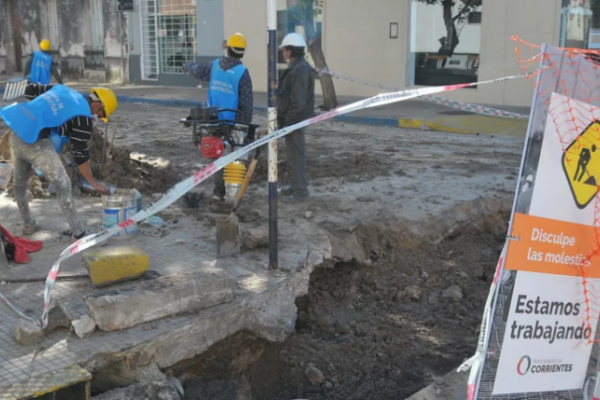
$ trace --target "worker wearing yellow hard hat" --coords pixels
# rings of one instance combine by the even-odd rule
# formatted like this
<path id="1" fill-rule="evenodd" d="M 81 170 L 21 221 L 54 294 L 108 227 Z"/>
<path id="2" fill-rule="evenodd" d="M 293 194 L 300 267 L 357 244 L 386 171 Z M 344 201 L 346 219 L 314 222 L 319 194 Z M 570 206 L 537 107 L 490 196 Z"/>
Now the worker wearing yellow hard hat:
<path id="1" fill-rule="evenodd" d="M 211 62 L 205 63 L 186 63 L 181 66 L 185 72 L 203 81 L 209 81 L 208 98 L 208 105 L 217 107 L 217 109 L 229 109 L 239 111 L 219 111 L 219 120 L 237 121 L 251 124 L 253 116 L 253 102 L 252 81 L 248 70 L 241 62 L 247 48 L 247 39 L 240 33 L 233 33 L 224 43 L 226 55 Z M 225 184 L 223 178 L 223 169 L 215 173 L 215 184 L 212 197 L 216 200 L 223 200 L 225 196 Z"/>
<path id="2" fill-rule="evenodd" d="M 62 78 L 53 62 L 52 57 L 49 53 L 51 49 L 51 42 L 47 39 L 43 39 L 39 44 L 40 50 L 34 52 L 28 56 L 25 62 L 24 76 L 27 77 L 30 83 L 43 84 L 50 84 L 52 75 L 58 83 L 62 84 Z"/>
<path id="3" fill-rule="evenodd" d="M 10 105 L 0 109 L 0 116 L 13 132 L 9 138 L 13 155 L 14 177 L 14 196 L 24 223 L 22 235 L 31 235 L 37 230 L 38 226 L 29 209 L 29 203 L 26 193 L 28 180 L 32 168 L 39 170 L 55 189 L 57 199 L 69 225 L 72 237 L 77 240 L 85 235 L 85 228 L 79 220 L 73 199 L 71 182 L 59 155 L 67 142 L 70 146 L 71 164 L 93 189 L 104 194 L 110 193 L 110 187 L 104 183 L 95 179 L 91 171 L 88 143 L 92 135 L 95 116 L 107 122 L 118 106 L 116 95 L 111 89 L 103 87 L 93 87 L 87 97 L 64 85 L 45 85 L 30 83 L 35 97 L 29 102 Z"/>

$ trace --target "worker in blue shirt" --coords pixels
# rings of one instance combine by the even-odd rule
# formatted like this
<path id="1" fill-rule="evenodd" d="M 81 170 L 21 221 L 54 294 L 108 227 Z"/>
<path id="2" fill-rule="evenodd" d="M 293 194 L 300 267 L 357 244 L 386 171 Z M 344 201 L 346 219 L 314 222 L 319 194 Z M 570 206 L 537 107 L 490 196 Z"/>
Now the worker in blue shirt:
<path id="1" fill-rule="evenodd" d="M 228 111 L 219 112 L 219 119 L 228 119 L 251 124 L 253 116 L 253 94 L 252 82 L 249 72 L 242 62 L 247 46 L 246 38 L 241 33 L 235 33 L 229 37 L 226 43 L 226 49 L 227 55 L 208 63 L 186 63 L 183 67 L 184 71 L 203 81 L 209 81 L 208 105 L 222 109 L 226 108 L 239 110 L 239 114 Z M 212 197 L 216 200 L 223 200 L 225 195 L 225 184 L 223 178 L 223 169 L 215 174 L 215 184 Z"/>
<path id="2" fill-rule="evenodd" d="M 58 153 L 63 145 L 69 142 L 74 161 L 78 167 L 79 171 L 93 188 L 101 193 L 107 194 L 111 191 L 107 185 L 95 179 L 91 172 L 88 142 L 92 134 L 94 116 L 107 122 L 109 117 L 116 109 L 118 104 L 116 96 L 111 89 L 100 87 L 92 88 L 90 94 L 85 96 L 66 86 L 38 85 L 36 96 L 32 101 L 12 104 L 0 109 L 0 116 L 12 131 L 10 138 L 14 167 L 14 192 L 16 202 L 24 223 L 22 233 L 27 236 L 33 234 L 39 227 L 31 213 L 26 193 L 27 185 L 32 168 L 39 169 L 56 189 L 57 200 L 70 227 L 73 239 L 79 239 L 86 235 L 85 227 L 78 218 L 73 200 L 71 183 Z"/>
<path id="3" fill-rule="evenodd" d="M 46 85 L 51 83 L 51 75 L 60 84 L 64 83 L 56 67 L 53 63 L 52 57 L 48 53 L 51 48 L 51 44 L 49 40 L 45 39 L 40 42 L 39 46 L 40 50 L 34 52 L 26 59 L 24 71 L 24 76 L 27 77 L 30 83 Z"/>

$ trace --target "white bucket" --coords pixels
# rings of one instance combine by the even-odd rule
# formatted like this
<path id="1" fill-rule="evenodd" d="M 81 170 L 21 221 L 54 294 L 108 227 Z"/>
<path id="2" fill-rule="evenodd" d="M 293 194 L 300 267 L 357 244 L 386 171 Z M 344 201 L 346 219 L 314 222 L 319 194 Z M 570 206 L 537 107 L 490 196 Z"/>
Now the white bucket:
<path id="1" fill-rule="evenodd" d="M 2 163 L 0 163 L 0 189 L 5 190 L 11 180 L 13 168 L 10 164 Z"/>
<path id="2" fill-rule="evenodd" d="M 138 192 L 134 189 L 130 190 L 122 189 L 117 189 L 113 195 L 102 195 L 103 211 L 103 225 L 104 229 L 109 229 L 114 227 L 132 217 L 137 213 L 138 205 L 137 206 Z M 114 235 L 115 238 L 125 238 L 128 236 L 137 232 L 137 223 L 134 224 L 126 228 L 122 231 Z"/>

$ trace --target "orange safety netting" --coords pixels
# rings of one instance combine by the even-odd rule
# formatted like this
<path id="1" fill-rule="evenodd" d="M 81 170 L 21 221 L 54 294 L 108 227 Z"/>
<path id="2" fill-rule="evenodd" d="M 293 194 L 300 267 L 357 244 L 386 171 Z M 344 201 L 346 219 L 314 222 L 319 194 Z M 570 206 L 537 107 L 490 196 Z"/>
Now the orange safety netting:
<path id="1" fill-rule="evenodd" d="M 574 178 L 590 186 L 589 200 L 583 194 L 578 205 L 579 209 L 587 208 L 586 199 L 589 205 L 594 202 L 594 216 L 593 225 L 595 233 L 593 249 L 584 255 L 587 263 L 600 257 L 600 175 L 594 175 L 586 167 L 596 163 L 600 166 L 600 135 L 600 50 L 588 50 L 573 48 L 558 48 L 565 53 L 544 52 L 541 46 L 531 44 L 514 35 L 516 60 L 522 72 L 532 72 L 530 79 L 534 81 L 535 89 L 538 93 L 538 103 L 534 105 L 534 118 L 544 125 L 552 123 L 558 136 L 563 152 L 563 167 L 565 172 L 575 170 Z M 589 273 L 583 264 L 572 268 L 578 268 L 582 281 L 584 300 L 583 308 L 586 327 L 591 327 L 592 323 L 596 324 L 597 320 L 590 311 L 592 306 L 600 306 L 599 292 L 590 279 Z M 567 101 L 557 103 L 552 101 L 553 93 L 565 96 Z M 536 135 L 535 121 L 531 126 L 531 135 Z M 596 339 L 590 338 L 585 344 L 592 344 Z"/>

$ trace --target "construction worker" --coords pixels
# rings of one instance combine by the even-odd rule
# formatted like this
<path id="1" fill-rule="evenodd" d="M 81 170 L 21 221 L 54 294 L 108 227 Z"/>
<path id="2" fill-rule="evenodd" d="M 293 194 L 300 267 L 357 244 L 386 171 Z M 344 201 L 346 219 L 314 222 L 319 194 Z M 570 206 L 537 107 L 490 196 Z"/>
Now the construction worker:
<path id="1" fill-rule="evenodd" d="M 186 63 L 183 67 L 184 71 L 203 81 L 209 81 L 208 100 L 208 105 L 217 107 L 219 109 L 232 109 L 239 110 L 239 112 L 224 111 L 219 113 L 219 119 L 233 120 L 245 123 L 251 123 L 253 116 L 253 91 L 252 82 L 249 72 L 242 62 L 247 46 L 246 38 L 241 33 L 235 33 L 228 38 L 224 46 L 226 50 L 226 55 L 209 63 Z M 215 183 L 212 197 L 216 200 L 223 200 L 225 195 L 225 184 L 223 178 L 223 169 L 215 174 Z"/>
<path id="2" fill-rule="evenodd" d="M 48 54 L 51 48 L 51 42 L 47 39 L 43 39 L 39 45 L 40 50 L 35 52 L 28 56 L 25 63 L 24 76 L 27 77 L 30 83 L 41 84 L 45 85 L 50 84 L 52 75 L 59 84 L 64 83 L 56 67 L 53 62 L 51 55 Z"/>
<path id="3" fill-rule="evenodd" d="M 40 170 L 55 188 L 58 201 L 70 227 L 72 237 L 77 240 L 85 235 L 85 229 L 78 218 L 73 200 L 71 182 L 58 154 L 62 146 L 69 141 L 73 160 L 84 177 L 93 188 L 103 194 L 110 193 L 110 189 L 106 184 L 96 181 L 92 174 L 89 161 L 88 141 L 91 137 L 94 117 L 102 118 L 106 123 L 108 118 L 117 109 L 117 100 L 113 91 L 107 88 L 96 87 L 91 89 L 91 94 L 85 96 L 63 85 L 57 85 L 48 89 L 48 85 L 37 85 L 40 94 L 30 102 L 15 104 L 0 109 L 0 115 L 12 131 L 10 139 L 14 165 L 14 192 L 18 207 L 24 222 L 23 235 L 31 235 L 37 230 L 38 225 L 31 215 L 26 190 L 32 167 Z"/>
<path id="4" fill-rule="evenodd" d="M 314 116 L 314 72 L 311 66 L 305 59 L 306 42 L 300 34 L 290 33 L 284 38 L 280 47 L 288 66 L 280 79 L 278 87 L 277 119 L 279 129 L 292 125 Z M 292 173 L 292 187 L 284 188 L 281 192 L 283 202 L 294 203 L 305 201 L 309 196 L 306 163 L 305 136 L 305 128 L 295 131 L 285 136 L 286 150 L 288 161 L 291 165 Z"/>

